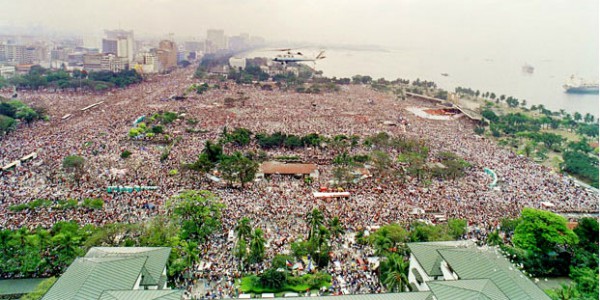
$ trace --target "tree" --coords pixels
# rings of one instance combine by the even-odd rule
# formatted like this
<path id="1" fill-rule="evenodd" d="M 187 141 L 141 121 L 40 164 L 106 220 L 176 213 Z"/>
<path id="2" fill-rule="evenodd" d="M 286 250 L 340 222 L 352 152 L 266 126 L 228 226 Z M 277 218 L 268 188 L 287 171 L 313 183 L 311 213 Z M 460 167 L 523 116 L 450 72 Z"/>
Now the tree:
<path id="1" fill-rule="evenodd" d="M 581 113 L 577 112 L 575 112 L 573 116 L 573 119 L 578 122 L 582 120 L 582 116 Z"/>
<path id="2" fill-rule="evenodd" d="M 486 241 L 486 244 L 491 246 L 495 246 L 502 245 L 503 243 L 503 241 L 499 234 L 497 230 L 494 231 L 488 234 Z"/>
<path id="3" fill-rule="evenodd" d="M 516 228 L 512 239 L 515 246 L 519 248 L 537 253 L 546 253 L 554 251 L 560 246 L 568 246 L 575 245 L 578 241 L 577 235 L 571 230 L 567 228 L 566 221 L 564 217 L 555 214 L 551 212 L 529 208 L 524 208 L 519 223 Z"/>
<path id="4" fill-rule="evenodd" d="M 79 185 L 79 183 L 82 176 L 83 176 L 85 164 L 85 160 L 83 157 L 75 155 L 69 155 L 71 156 L 66 156 L 63 160 L 63 169 L 68 172 L 73 173 L 74 178 Z"/>
<path id="5" fill-rule="evenodd" d="M 518 258 L 528 272 L 537 276 L 548 275 L 565 275 L 569 273 L 569 266 L 571 258 L 571 251 L 578 241 L 577 235 L 567 227 L 565 218 L 551 212 L 529 208 L 523 209 L 521 217 L 513 235 L 512 240 L 515 247 L 521 251 Z"/>
<path id="6" fill-rule="evenodd" d="M 243 270 L 245 269 L 244 264 L 245 259 L 248 257 L 247 244 L 245 240 L 241 239 L 242 240 L 238 240 L 234 248 L 234 257 L 235 257 L 239 260 L 240 264 L 240 269 Z"/>
<path id="7" fill-rule="evenodd" d="M 250 219 L 246 217 L 241 218 L 234 229 L 237 237 L 236 246 L 234 249 L 234 256 L 240 260 L 240 266 L 243 271 L 244 268 L 244 259 L 248 256 L 247 249 L 247 241 L 251 236 L 252 232 L 252 228 L 250 225 Z"/>
<path id="8" fill-rule="evenodd" d="M 597 218 L 589 218 L 588 217 L 579 219 L 578 224 L 573 231 L 579 238 L 579 245 L 584 249 L 590 252 L 597 253 L 599 248 L 599 224 Z"/>
<path id="9" fill-rule="evenodd" d="M 370 236 L 369 237 L 369 242 L 375 249 L 376 254 L 381 256 L 387 254 L 392 253 L 405 252 L 404 245 L 408 238 L 408 232 L 398 224 L 392 223 L 381 227 Z"/>
<path id="10" fill-rule="evenodd" d="M 380 178 L 385 176 L 390 168 L 392 161 L 390 157 L 386 152 L 378 150 L 374 150 L 371 154 L 370 156 L 377 173 L 378 174 Z"/>
<path id="11" fill-rule="evenodd" d="M 449 234 L 453 236 L 456 239 L 458 239 L 464 235 L 467 231 L 467 221 L 463 219 L 449 219 L 447 224 L 448 226 Z"/>
<path id="12" fill-rule="evenodd" d="M 242 217 L 238 222 L 234 230 L 235 230 L 238 240 L 244 240 L 248 239 L 251 235 L 252 231 L 252 227 L 250 225 L 250 219 L 246 217 Z"/>
<path id="13" fill-rule="evenodd" d="M 409 286 L 408 279 L 409 262 L 401 256 L 397 254 L 388 254 L 385 258 L 381 263 L 380 267 L 381 271 L 380 280 L 386 287 L 390 292 L 405 292 Z"/>
<path id="14" fill-rule="evenodd" d="M 200 252 L 198 248 L 198 243 L 197 243 L 193 241 L 181 241 L 182 245 L 183 251 L 185 255 L 186 262 L 188 266 L 193 266 L 193 264 L 197 262 L 199 259 Z"/>
<path id="15" fill-rule="evenodd" d="M 243 189 L 245 183 L 253 180 L 258 170 L 258 163 L 241 154 L 241 152 L 236 152 L 230 156 L 222 156 L 218 168 L 222 175 L 227 181 L 231 182 L 238 179 Z"/>
<path id="16" fill-rule="evenodd" d="M 271 268 L 264 271 L 259 277 L 259 281 L 262 286 L 271 289 L 278 290 L 282 288 L 286 281 L 288 275 L 284 272 L 278 271 L 275 269 Z"/>
<path id="17" fill-rule="evenodd" d="M 263 261 L 265 253 L 265 244 L 266 240 L 264 239 L 262 230 L 260 228 L 256 228 L 252 234 L 251 238 L 250 247 L 249 261 L 252 263 L 259 263 Z"/>
<path id="18" fill-rule="evenodd" d="M 4 135 L 13 130 L 16 126 L 16 121 L 12 118 L 8 116 L 2 115 L 0 113 L 0 136 Z"/>
<path id="19" fill-rule="evenodd" d="M 216 195 L 208 191 L 202 190 L 185 191 L 180 194 L 173 197 L 168 201 L 167 206 L 170 211 L 175 222 L 181 225 L 182 230 L 181 235 L 183 239 L 195 239 L 200 242 L 204 241 L 213 233 L 221 227 L 221 212 L 224 206 Z"/>
<path id="20" fill-rule="evenodd" d="M 247 129 L 243 128 L 235 128 L 235 130 L 229 134 L 226 135 L 226 141 L 231 142 L 240 147 L 246 146 L 250 143 L 252 132 Z"/>
<path id="21" fill-rule="evenodd" d="M 339 217 L 335 217 L 329 220 L 328 224 L 328 228 L 331 234 L 335 239 L 344 233 L 344 230 L 340 222 Z"/>

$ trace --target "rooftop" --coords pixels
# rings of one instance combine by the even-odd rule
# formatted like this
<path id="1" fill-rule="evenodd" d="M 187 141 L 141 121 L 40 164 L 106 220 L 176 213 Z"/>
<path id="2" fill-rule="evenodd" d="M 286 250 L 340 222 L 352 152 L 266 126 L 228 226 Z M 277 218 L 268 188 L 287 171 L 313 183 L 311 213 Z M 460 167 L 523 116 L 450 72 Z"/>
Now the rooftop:
<path id="1" fill-rule="evenodd" d="M 260 165 L 259 172 L 265 174 L 279 174 L 290 175 L 303 174 L 307 175 L 311 173 L 318 168 L 315 164 L 290 163 L 283 163 L 271 161 L 269 162 L 265 162 Z"/>

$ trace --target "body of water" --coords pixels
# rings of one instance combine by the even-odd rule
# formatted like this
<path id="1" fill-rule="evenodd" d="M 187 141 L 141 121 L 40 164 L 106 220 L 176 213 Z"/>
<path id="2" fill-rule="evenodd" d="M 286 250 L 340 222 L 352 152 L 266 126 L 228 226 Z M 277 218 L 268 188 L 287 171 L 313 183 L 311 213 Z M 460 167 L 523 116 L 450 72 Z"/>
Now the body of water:
<path id="1" fill-rule="evenodd" d="M 482 1 L 458 1 L 456 5 L 444 5 L 444 9 L 440 9 L 440 2 L 430 1 L 411 2 L 406 11 L 400 12 L 406 20 L 403 28 L 387 28 L 381 29 L 390 34 L 390 46 L 360 50 L 355 47 L 323 47 L 326 51 L 326 58 L 317 62 L 316 69 L 323 71 L 325 76 L 350 77 L 357 74 L 369 75 L 375 79 L 383 77 L 389 80 L 399 78 L 413 80 L 417 78 L 434 81 L 442 88 L 452 91 L 458 86 L 514 97 L 527 102 L 527 106 L 542 104 L 547 108 L 556 111 L 563 109 L 568 112 L 591 113 L 598 117 L 599 103 L 598 94 L 567 94 L 562 87 L 572 74 L 590 81 L 598 81 L 599 67 L 599 54 L 598 1 L 562 1 L 558 0 L 538 1 L 507 0 L 503 1 L 486 0 Z M 246 54 L 246 57 L 274 57 L 278 52 L 257 51 Z M 319 49 L 301 49 L 304 54 L 315 56 Z M 532 73 L 523 72 L 522 67 L 527 64 L 534 68 Z"/>

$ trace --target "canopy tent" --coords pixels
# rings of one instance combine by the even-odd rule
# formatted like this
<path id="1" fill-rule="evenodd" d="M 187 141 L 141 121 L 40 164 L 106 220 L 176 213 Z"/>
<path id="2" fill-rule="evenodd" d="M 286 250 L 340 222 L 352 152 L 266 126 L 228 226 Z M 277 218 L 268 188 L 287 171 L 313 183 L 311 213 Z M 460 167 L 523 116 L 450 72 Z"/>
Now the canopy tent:
<path id="1" fill-rule="evenodd" d="M 108 186 L 107 188 L 107 192 L 110 193 L 124 192 L 128 192 L 130 193 L 134 191 L 151 190 L 157 190 L 159 186 Z"/>
<path id="2" fill-rule="evenodd" d="M 493 180 L 489 185 L 490 188 L 492 188 L 496 186 L 498 179 L 498 178 L 495 172 L 492 170 L 488 168 L 484 168 L 484 172 L 490 176 L 491 176 Z"/>
<path id="3" fill-rule="evenodd" d="M 133 123 L 134 126 L 144 121 L 146 117 L 144 116 L 146 115 L 141 115 L 143 116 L 138 117 Z"/>
<path id="4" fill-rule="evenodd" d="M 350 197 L 350 193 L 348 192 L 313 192 L 313 196 L 316 198 L 345 198 Z"/>
<path id="5" fill-rule="evenodd" d="M 548 208 L 552 207 L 556 207 L 555 206 L 553 203 L 545 201 L 544 201 L 540 203 L 542 207 Z"/>

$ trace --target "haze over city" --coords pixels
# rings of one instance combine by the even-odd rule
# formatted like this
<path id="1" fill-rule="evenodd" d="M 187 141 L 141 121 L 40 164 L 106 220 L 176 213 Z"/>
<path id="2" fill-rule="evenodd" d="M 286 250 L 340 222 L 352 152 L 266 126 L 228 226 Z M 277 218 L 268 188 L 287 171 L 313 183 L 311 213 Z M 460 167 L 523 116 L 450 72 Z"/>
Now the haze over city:
<path id="1" fill-rule="evenodd" d="M 408 44 L 447 45 L 458 46 L 463 43 L 492 43 L 500 48 L 518 45 L 541 50 L 541 45 L 550 45 L 556 36 L 568 36 L 573 43 L 585 42 L 598 47 L 598 1 L 578 1 L 576 6 L 572 1 L 557 0 L 513 1 L 485 0 L 481 1 L 462 0 L 449 2 L 436 0 L 410 1 L 379 0 L 375 1 L 346 1 L 342 0 L 326 1 L 271 1 L 267 0 L 247 1 L 147 0 L 125 1 L 114 0 L 98 1 L 57 0 L 51 1 L 23 0 L 17 1 L 1 0 L 2 8 L 0 12 L 0 30 L 11 29 L 29 31 L 33 28 L 47 33 L 58 32 L 100 36 L 102 29 L 122 28 L 134 30 L 138 36 L 161 36 L 171 33 L 184 37 L 201 37 L 207 29 L 216 28 L 223 29 L 229 34 L 248 32 L 274 40 L 320 43 L 367 44 L 398 47 Z M 562 18 L 556 18 L 555 11 L 564 11 Z"/>
<path id="2" fill-rule="evenodd" d="M 376 0 L 372 1 L 312 0 L 0 0 L 0 299 L 45 300 L 199 300 L 291 298 L 302 300 L 400 300 L 514 299 L 525 300 L 599 299 L 599 61 L 599 0 Z"/>

